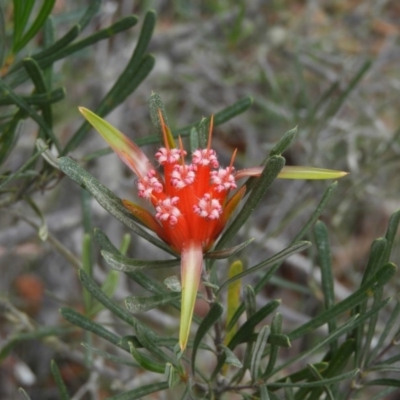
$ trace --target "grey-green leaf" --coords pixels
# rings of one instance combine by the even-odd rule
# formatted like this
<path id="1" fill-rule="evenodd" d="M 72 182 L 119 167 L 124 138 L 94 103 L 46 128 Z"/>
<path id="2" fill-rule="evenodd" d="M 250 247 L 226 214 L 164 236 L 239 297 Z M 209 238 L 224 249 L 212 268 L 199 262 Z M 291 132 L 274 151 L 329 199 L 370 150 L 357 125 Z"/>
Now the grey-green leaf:
<path id="1" fill-rule="evenodd" d="M 100 252 L 104 258 L 109 266 L 114 269 L 119 271 L 126 272 L 130 272 L 145 269 L 154 269 L 172 267 L 176 266 L 180 264 L 180 259 L 168 260 L 145 260 L 133 259 L 126 257 L 114 254 L 104 250 Z"/>
<path id="2" fill-rule="evenodd" d="M 172 292 L 173 293 L 167 293 L 158 295 L 150 296 L 130 296 L 125 299 L 125 304 L 128 310 L 133 313 L 144 312 L 157 307 L 165 305 L 176 300 L 180 299 L 181 294 Z"/>
<path id="3" fill-rule="evenodd" d="M 195 371 L 195 363 L 197 351 L 200 344 L 205 335 L 209 332 L 213 325 L 218 321 L 221 316 L 223 312 L 223 308 L 221 304 L 215 301 L 211 307 L 208 313 L 203 319 L 200 324 L 197 330 L 195 338 L 193 343 L 192 360 L 191 359 L 192 365 L 192 370 Z"/>

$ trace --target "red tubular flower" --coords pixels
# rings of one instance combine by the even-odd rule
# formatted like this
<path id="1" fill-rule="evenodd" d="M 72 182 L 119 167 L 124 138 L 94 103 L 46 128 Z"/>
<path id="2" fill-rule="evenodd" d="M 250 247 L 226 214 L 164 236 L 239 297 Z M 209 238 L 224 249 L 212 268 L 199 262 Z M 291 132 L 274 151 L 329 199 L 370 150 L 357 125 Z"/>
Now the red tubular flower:
<path id="1" fill-rule="evenodd" d="M 127 200 L 123 200 L 123 205 L 145 225 L 154 232 L 176 252 L 181 255 L 181 271 L 182 303 L 179 341 L 182 352 L 186 347 L 203 266 L 203 254 L 210 250 L 245 193 L 245 187 L 240 188 L 230 197 L 231 192 L 237 188 L 236 180 L 248 176 L 261 175 L 262 167 L 239 171 L 235 174 L 233 163 L 236 152 L 233 154 L 230 165 L 225 168 L 220 168 L 215 151 L 211 147 L 211 140 L 213 125 L 213 117 L 210 122 L 209 137 L 207 148 L 194 150 L 190 163 L 186 165 L 185 158 L 187 154 L 180 139 L 178 148 L 174 145 L 174 140 L 169 129 L 164 122 L 161 111 L 159 111 L 159 118 L 163 134 L 164 146 L 159 149 L 155 156 L 164 173 L 159 173 L 141 149 L 124 135 L 98 116 L 85 108 L 80 108 L 81 113 L 97 130 L 126 164 L 138 177 L 138 196 L 148 200 L 154 209 L 154 214 Z M 282 178 L 298 177 L 298 173 L 287 166 Z"/>

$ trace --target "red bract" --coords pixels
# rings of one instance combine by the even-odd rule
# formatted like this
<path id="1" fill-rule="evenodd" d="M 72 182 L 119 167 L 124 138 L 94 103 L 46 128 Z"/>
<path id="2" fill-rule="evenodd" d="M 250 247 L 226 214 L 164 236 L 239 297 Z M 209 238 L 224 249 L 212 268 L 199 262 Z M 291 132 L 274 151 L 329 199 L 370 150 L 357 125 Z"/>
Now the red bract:
<path id="1" fill-rule="evenodd" d="M 226 168 L 220 168 L 215 151 L 210 148 L 210 142 L 206 149 L 199 149 L 193 152 L 190 165 L 185 163 L 186 152 L 180 141 L 180 148 L 170 148 L 168 143 L 166 127 L 162 121 L 165 147 L 160 148 L 155 157 L 163 171 L 163 176 L 158 175 L 154 168 L 149 169 L 145 175 L 139 175 L 138 188 L 139 196 L 148 199 L 155 209 L 155 218 L 159 226 L 155 232 L 178 253 L 181 253 L 189 241 L 199 244 L 203 252 L 208 251 L 226 224 L 230 212 L 226 212 L 229 193 L 236 188 L 232 165 Z M 139 218 L 137 206 L 128 201 L 124 201 L 125 206 Z M 210 137 L 211 139 L 212 122 L 210 128 Z"/>
<path id="2" fill-rule="evenodd" d="M 155 155 L 156 159 L 163 170 L 163 176 L 157 174 L 155 168 L 150 168 L 145 175 L 139 174 L 138 189 L 139 196 L 147 199 L 155 209 L 154 217 L 146 213 L 140 208 L 131 202 L 124 200 L 124 205 L 135 215 L 139 218 L 174 250 L 181 255 L 182 307 L 180 331 L 180 345 L 182 350 L 186 347 L 191 323 L 196 296 L 202 272 L 202 255 L 209 250 L 223 229 L 228 219 L 244 192 L 240 190 L 230 201 L 228 195 L 237 187 L 233 173 L 233 158 L 230 166 L 226 168 L 220 168 L 215 151 L 211 147 L 211 136 L 213 125 L 213 118 L 210 123 L 209 140 L 207 148 L 195 150 L 192 155 L 190 164 L 185 163 L 186 152 L 180 139 L 180 148 L 171 148 L 169 143 L 173 142 L 160 111 L 159 115 L 164 139 L 164 145 Z"/>

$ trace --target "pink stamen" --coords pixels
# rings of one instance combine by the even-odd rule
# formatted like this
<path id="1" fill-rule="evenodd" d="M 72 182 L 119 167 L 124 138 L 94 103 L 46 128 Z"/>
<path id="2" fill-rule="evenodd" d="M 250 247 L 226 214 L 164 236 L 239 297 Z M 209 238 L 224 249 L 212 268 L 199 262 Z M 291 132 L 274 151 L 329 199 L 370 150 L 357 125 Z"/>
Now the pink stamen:
<path id="1" fill-rule="evenodd" d="M 199 200 L 198 205 L 193 205 L 193 211 L 200 216 L 207 219 L 214 220 L 219 218 L 222 212 L 222 207 L 217 199 L 212 199 L 210 194 L 207 193 Z"/>
<path id="2" fill-rule="evenodd" d="M 155 217 L 161 221 L 168 221 L 171 226 L 176 225 L 181 214 L 180 210 L 175 206 L 179 201 L 179 197 L 175 196 L 175 197 L 165 199 L 160 201 L 156 207 L 156 213 Z"/>
<path id="3" fill-rule="evenodd" d="M 229 166 L 229 167 L 219 169 L 219 170 L 215 171 L 211 171 L 211 184 L 215 185 L 215 189 L 219 192 L 221 192 L 225 190 L 231 190 L 236 189 L 237 186 L 233 174 L 231 173 L 233 168 L 233 167 Z"/>
<path id="4" fill-rule="evenodd" d="M 192 160 L 193 164 L 198 165 L 208 166 L 209 165 L 213 168 L 218 168 L 219 166 L 215 150 L 206 148 L 208 149 L 198 149 L 193 152 L 192 156 Z"/>
<path id="5" fill-rule="evenodd" d="M 163 165 L 167 163 L 172 163 L 170 164 L 177 163 L 180 159 L 182 155 L 182 154 L 186 154 L 186 152 L 181 150 L 176 148 L 172 149 L 169 149 L 165 147 L 161 147 L 157 152 L 155 156 L 160 165 Z"/>
<path id="6" fill-rule="evenodd" d="M 191 184 L 194 182 L 196 176 L 195 173 L 195 166 L 191 165 L 187 166 L 186 164 L 181 165 L 175 164 L 174 169 L 171 174 L 171 185 L 179 189 Z"/>
<path id="7" fill-rule="evenodd" d="M 138 193 L 139 197 L 150 199 L 152 195 L 153 191 L 157 193 L 159 193 L 163 191 L 163 184 L 158 180 L 156 171 L 152 169 L 152 170 L 149 171 L 145 177 L 140 179 L 137 186 L 138 186 Z"/>

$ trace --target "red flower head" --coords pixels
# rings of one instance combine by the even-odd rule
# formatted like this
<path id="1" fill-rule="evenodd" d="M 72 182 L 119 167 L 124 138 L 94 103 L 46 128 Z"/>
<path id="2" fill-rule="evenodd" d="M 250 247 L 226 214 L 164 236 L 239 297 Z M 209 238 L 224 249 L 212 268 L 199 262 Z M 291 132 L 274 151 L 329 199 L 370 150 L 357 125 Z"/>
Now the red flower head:
<path id="1" fill-rule="evenodd" d="M 140 148 L 108 123 L 87 109 L 79 108 L 83 115 L 99 132 L 123 161 L 138 177 L 138 196 L 148 200 L 154 209 L 153 213 L 127 200 L 123 200 L 124 206 L 144 224 L 153 231 L 177 253 L 181 255 L 181 270 L 182 304 L 179 342 L 182 350 L 186 347 L 188 339 L 195 301 L 203 267 L 203 254 L 210 250 L 246 191 L 244 186 L 230 195 L 237 188 L 236 180 L 248 176 L 256 176 L 261 174 L 263 167 L 250 168 L 236 173 L 233 166 L 235 151 L 228 167 L 220 167 L 216 153 L 211 147 L 211 140 L 213 125 L 213 118 L 211 118 L 207 148 L 195 150 L 191 156 L 191 163 L 186 163 L 187 154 L 180 138 L 178 148 L 169 129 L 165 124 L 160 110 L 158 114 L 163 134 L 164 144 L 157 152 L 155 156 L 164 173 L 160 174 Z M 308 168 L 285 167 L 279 176 L 283 178 L 300 178 L 323 179 L 305 175 L 307 171 L 313 174 L 323 173 L 328 171 Z M 339 177 L 337 175 L 324 178 Z"/>

